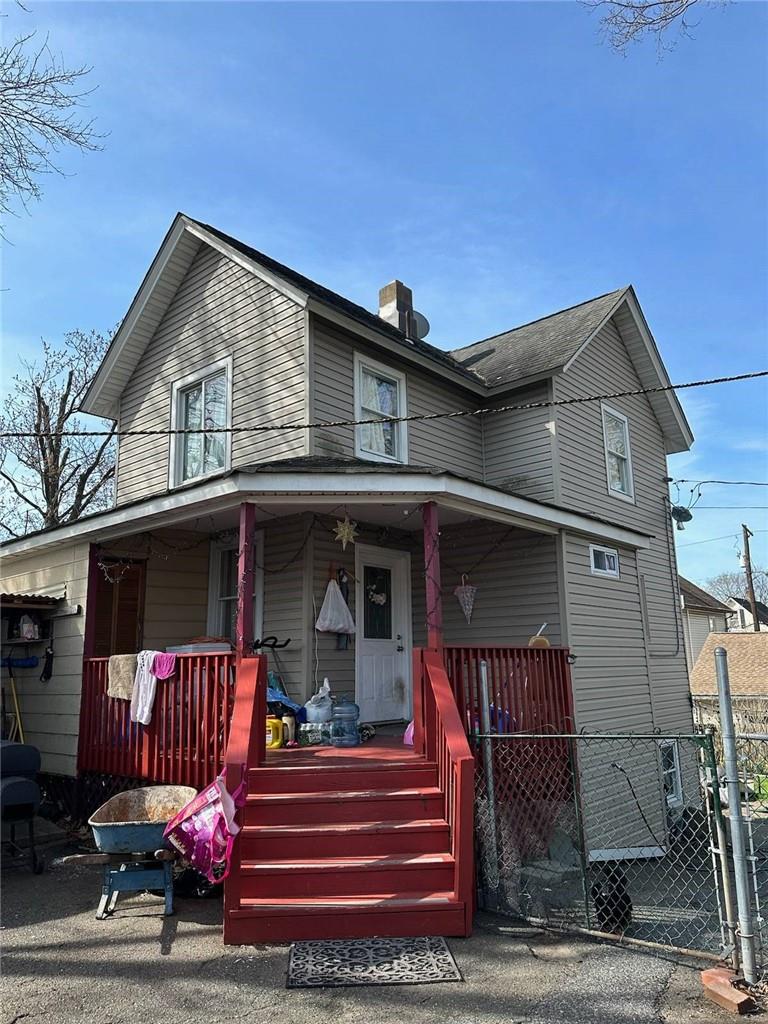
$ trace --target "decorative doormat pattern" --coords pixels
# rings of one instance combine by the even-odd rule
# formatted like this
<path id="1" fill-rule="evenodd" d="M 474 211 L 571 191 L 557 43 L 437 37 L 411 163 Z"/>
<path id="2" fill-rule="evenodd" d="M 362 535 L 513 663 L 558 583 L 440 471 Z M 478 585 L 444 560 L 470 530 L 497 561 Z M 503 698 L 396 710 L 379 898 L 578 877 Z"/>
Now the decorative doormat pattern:
<path id="1" fill-rule="evenodd" d="M 440 937 L 412 937 L 408 938 L 379 938 L 296 942 L 291 946 L 288 969 L 287 988 L 342 987 L 417 984 L 464 981 L 444 938 Z"/>

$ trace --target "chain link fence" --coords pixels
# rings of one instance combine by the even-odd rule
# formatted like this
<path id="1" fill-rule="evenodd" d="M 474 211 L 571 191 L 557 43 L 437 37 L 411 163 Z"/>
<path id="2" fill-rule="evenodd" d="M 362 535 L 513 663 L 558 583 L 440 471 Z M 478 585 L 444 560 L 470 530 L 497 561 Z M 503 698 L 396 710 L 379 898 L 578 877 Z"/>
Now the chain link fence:
<path id="1" fill-rule="evenodd" d="M 606 735 L 602 734 L 542 735 L 491 735 L 475 737 L 477 767 L 475 800 L 479 902 L 482 907 L 561 929 L 576 928 L 622 936 L 637 941 L 722 955 L 731 949 L 721 894 L 723 878 L 718 853 L 718 823 L 722 826 L 712 734 L 677 736 Z"/>

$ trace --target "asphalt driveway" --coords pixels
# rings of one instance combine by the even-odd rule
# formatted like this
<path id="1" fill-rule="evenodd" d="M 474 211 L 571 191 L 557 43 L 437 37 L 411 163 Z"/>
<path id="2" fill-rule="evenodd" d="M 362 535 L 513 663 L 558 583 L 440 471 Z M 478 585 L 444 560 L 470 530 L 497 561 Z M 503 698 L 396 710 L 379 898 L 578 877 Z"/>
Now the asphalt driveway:
<path id="1" fill-rule="evenodd" d="M 542 932 L 499 917 L 480 916 L 473 938 L 449 943 L 465 979 L 463 983 L 320 990 L 285 990 L 288 947 L 224 947 L 221 941 L 221 903 L 217 900 L 177 900 L 177 915 L 163 919 L 160 899 L 148 895 L 122 897 L 114 919 L 98 922 L 94 916 L 100 885 L 98 867 L 52 867 L 40 877 L 12 866 L 3 870 L 2 941 L 2 1024 L 84 1024 L 214 1024 L 237 1021 L 292 1024 L 403 1024 L 407 1021 L 473 1024 L 691 1024 L 734 1019 L 703 999 L 697 970 L 646 954 Z"/>

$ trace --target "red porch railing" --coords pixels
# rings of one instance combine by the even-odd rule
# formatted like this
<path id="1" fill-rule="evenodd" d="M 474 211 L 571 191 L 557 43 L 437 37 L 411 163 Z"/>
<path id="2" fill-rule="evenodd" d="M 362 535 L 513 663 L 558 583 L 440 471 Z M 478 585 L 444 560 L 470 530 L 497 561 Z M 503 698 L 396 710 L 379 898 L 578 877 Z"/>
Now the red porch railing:
<path id="1" fill-rule="evenodd" d="M 91 658 L 84 661 L 78 753 L 78 771 L 96 772 L 163 783 L 203 787 L 213 780 L 222 767 L 233 707 L 235 687 L 235 654 L 230 654 L 178 655 L 176 674 L 168 679 L 158 681 L 151 723 L 146 727 L 130 721 L 130 702 L 107 696 L 108 658 Z"/>
<path id="2" fill-rule="evenodd" d="M 422 749 L 428 759 L 437 762 L 439 788 L 443 797 L 444 817 L 450 828 L 451 852 L 454 858 L 454 890 L 456 897 L 464 903 L 466 935 L 471 935 L 473 907 L 473 815 L 474 759 L 466 737 L 441 656 L 435 651 L 414 649 L 414 715 L 421 725 L 415 736 L 415 745 Z"/>
<path id="3" fill-rule="evenodd" d="M 480 662 L 485 661 L 487 665 L 492 727 L 498 733 L 525 732 L 572 732 L 574 725 L 572 688 L 568 649 L 563 647 L 537 648 L 496 646 L 470 647 L 447 645 L 444 649 L 445 666 L 467 733 L 480 732 Z"/>

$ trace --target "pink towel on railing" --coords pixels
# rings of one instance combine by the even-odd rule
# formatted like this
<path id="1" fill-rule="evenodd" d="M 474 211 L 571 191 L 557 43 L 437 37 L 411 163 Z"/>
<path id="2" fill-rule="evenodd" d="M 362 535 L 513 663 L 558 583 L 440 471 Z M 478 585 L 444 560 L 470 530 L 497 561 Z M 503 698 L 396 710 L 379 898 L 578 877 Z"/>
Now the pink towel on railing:
<path id="1" fill-rule="evenodd" d="M 171 677 L 176 671 L 176 653 L 167 653 L 159 652 L 155 654 L 151 672 L 158 679 L 165 679 Z"/>

